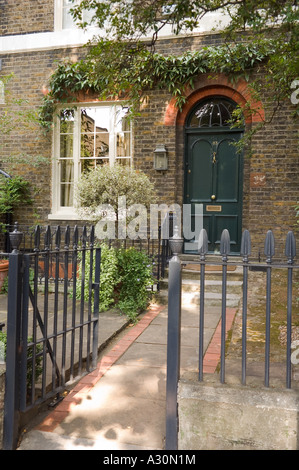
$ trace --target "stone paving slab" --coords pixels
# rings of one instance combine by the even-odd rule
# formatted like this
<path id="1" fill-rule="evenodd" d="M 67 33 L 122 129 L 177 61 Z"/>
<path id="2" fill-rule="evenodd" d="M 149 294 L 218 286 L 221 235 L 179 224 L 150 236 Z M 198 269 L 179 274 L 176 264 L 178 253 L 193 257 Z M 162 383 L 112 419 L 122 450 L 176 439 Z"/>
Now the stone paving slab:
<path id="1" fill-rule="evenodd" d="M 152 306 L 135 326 L 127 328 L 123 336 L 101 359 L 96 370 L 80 380 L 65 399 L 52 412 L 47 414 L 33 429 L 24 436 L 19 449 L 24 450 L 34 449 L 53 450 L 56 444 L 56 449 L 73 450 L 77 449 L 152 450 L 164 450 L 166 411 L 165 401 L 166 395 L 167 315 L 167 305 L 165 306 Z M 197 373 L 198 365 L 198 341 L 194 342 L 198 332 L 198 308 L 186 305 L 182 310 L 182 326 L 183 324 L 181 359 L 182 374 L 188 372 Z M 205 334 L 208 360 L 204 364 L 207 372 L 213 372 L 216 366 L 213 359 L 219 358 L 220 348 L 218 343 L 213 345 L 213 332 L 219 323 L 220 315 L 219 309 L 212 308 L 206 312 Z M 229 325 L 235 311 L 231 309 L 227 316 Z M 214 348 L 212 359 L 208 354 L 210 347 Z M 45 439 L 48 432 L 49 440 Z"/>

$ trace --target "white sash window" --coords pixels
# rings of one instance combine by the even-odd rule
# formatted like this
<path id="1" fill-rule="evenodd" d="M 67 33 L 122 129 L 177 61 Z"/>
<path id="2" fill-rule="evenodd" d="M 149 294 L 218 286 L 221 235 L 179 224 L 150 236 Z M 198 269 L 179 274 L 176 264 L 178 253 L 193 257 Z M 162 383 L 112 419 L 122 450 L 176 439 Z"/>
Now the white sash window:
<path id="1" fill-rule="evenodd" d="M 55 122 L 54 143 L 52 203 L 52 214 L 48 217 L 52 219 L 67 218 L 73 219 L 78 217 L 74 209 L 74 186 L 83 172 L 89 171 L 99 166 L 107 164 L 112 165 L 116 164 L 131 165 L 132 155 L 132 138 L 131 127 L 127 118 L 128 108 L 117 104 L 112 105 L 106 104 L 92 106 L 88 104 L 72 108 L 60 109 L 56 116 Z"/>

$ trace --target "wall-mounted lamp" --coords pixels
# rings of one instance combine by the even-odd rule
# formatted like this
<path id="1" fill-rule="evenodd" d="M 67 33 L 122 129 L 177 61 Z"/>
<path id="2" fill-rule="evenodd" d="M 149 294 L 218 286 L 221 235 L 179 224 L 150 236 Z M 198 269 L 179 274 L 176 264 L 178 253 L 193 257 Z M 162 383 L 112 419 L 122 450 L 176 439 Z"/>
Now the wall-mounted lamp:
<path id="1" fill-rule="evenodd" d="M 154 151 L 154 169 L 159 171 L 168 169 L 168 162 L 167 151 L 164 144 L 157 144 L 156 148 Z"/>

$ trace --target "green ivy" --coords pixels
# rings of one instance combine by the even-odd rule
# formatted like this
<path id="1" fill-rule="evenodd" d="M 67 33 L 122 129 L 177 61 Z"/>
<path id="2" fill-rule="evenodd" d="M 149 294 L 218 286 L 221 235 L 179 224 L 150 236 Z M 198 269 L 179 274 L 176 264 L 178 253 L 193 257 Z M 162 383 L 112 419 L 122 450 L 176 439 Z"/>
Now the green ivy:
<path id="1" fill-rule="evenodd" d="M 186 100 L 184 93 L 186 86 L 193 87 L 195 78 L 200 74 L 209 73 L 225 73 L 236 79 L 242 75 L 248 81 L 253 67 L 262 63 L 272 55 L 276 46 L 274 41 L 265 39 L 253 44 L 241 43 L 204 47 L 197 51 L 188 51 L 180 56 L 171 55 L 167 56 L 149 51 L 146 46 L 138 43 L 134 46 L 124 42 L 116 42 L 103 39 L 91 47 L 85 59 L 74 63 L 68 60 L 59 64 L 49 83 L 49 91 L 40 109 L 39 118 L 41 125 L 47 129 L 51 127 L 55 105 L 59 103 L 76 101 L 76 94 L 80 91 L 90 91 L 98 94 L 99 99 L 126 96 L 130 102 L 132 115 L 138 114 L 142 94 L 146 90 L 158 88 L 168 90 L 176 99 L 177 107 L 181 109 Z"/>

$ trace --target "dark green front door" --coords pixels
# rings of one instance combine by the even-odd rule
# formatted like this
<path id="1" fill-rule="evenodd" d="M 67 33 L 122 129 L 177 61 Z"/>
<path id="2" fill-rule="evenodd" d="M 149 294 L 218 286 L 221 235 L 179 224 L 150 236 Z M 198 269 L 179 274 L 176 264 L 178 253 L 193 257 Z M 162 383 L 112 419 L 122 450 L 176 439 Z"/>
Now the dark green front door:
<path id="1" fill-rule="evenodd" d="M 199 226 L 198 221 L 203 220 L 203 227 L 207 230 L 210 252 L 219 253 L 221 232 L 225 229 L 229 230 L 231 241 L 231 252 L 238 253 L 240 249 L 242 222 L 242 187 L 243 163 L 242 152 L 239 152 L 234 144 L 241 138 L 242 132 L 219 127 L 216 129 L 186 129 L 185 185 L 185 195 L 184 204 L 191 204 L 191 231 L 195 232 L 195 227 Z M 197 252 L 197 239 L 189 240 L 185 235 L 185 253 L 192 252 Z M 201 219 L 201 207 L 203 216 Z"/>

